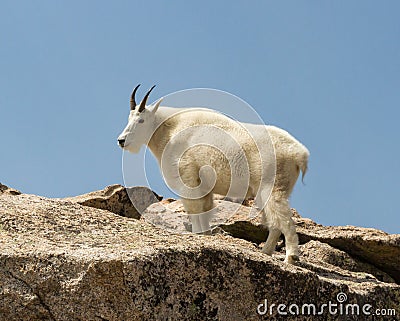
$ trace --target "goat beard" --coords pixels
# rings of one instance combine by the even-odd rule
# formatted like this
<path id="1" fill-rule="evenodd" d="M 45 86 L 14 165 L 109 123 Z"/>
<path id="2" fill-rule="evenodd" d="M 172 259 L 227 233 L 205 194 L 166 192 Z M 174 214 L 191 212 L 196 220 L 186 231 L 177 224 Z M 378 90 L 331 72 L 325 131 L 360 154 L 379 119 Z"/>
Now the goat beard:
<path id="1" fill-rule="evenodd" d="M 137 146 L 131 145 L 127 145 L 129 146 L 125 146 L 124 149 L 131 153 L 135 154 L 139 153 L 140 149 L 141 149 L 141 145 Z"/>

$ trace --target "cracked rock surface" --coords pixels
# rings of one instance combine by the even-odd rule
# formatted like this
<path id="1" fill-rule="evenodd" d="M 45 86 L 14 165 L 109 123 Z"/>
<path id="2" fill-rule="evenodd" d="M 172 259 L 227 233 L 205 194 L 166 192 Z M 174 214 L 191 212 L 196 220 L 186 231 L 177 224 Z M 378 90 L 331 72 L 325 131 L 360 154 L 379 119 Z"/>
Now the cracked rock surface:
<path id="1" fill-rule="evenodd" d="M 188 234 L 171 234 L 142 220 L 118 215 L 108 210 L 82 205 L 72 199 L 52 199 L 10 191 L 5 185 L 0 185 L 0 320 L 273 320 L 364 320 L 357 315 L 341 315 L 335 314 L 282 316 L 274 308 L 271 315 L 259 315 L 256 308 L 267 300 L 268 304 L 284 305 L 312 303 L 318 307 L 331 301 L 337 303 L 337 295 L 344 292 L 347 304 L 372 305 L 372 312 L 379 308 L 394 309 L 400 314 L 400 292 L 398 269 L 399 235 L 389 235 L 381 231 L 351 227 L 323 227 L 307 219 L 295 216 L 302 245 L 300 262 L 295 266 L 283 263 L 283 252 L 277 252 L 272 257 L 261 254 L 259 246 L 267 234 L 257 220 L 249 221 L 242 217 L 233 218 L 221 227 L 230 233 L 207 236 Z M 374 316 L 374 320 L 388 320 L 387 317 Z M 242 226 L 246 232 L 236 232 Z"/>

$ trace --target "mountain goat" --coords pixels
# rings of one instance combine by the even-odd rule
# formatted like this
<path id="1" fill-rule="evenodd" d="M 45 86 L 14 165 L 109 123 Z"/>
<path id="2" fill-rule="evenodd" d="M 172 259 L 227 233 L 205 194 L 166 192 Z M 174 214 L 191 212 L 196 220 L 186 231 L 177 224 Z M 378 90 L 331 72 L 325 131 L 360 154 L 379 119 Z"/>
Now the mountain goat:
<path id="1" fill-rule="evenodd" d="M 121 148 L 133 153 L 138 153 L 142 145 L 147 145 L 158 161 L 166 183 L 180 195 L 184 207 L 192 222 L 192 232 L 196 233 L 210 231 L 210 213 L 213 208 L 213 193 L 242 198 L 254 197 L 257 207 L 262 210 L 263 223 L 269 227 L 268 237 L 262 251 L 269 255 L 273 253 L 281 233 L 285 235 L 286 251 L 285 262 L 292 263 L 298 259 L 298 238 L 292 218 L 288 200 L 300 172 L 304 175 L 307 169 L 309 152 L 305 147 L 287 132 L 274 126 L 269 126 L 241 123 L 213 110 L 204 108 L 182 108 L 160 107 L 162 98 L 149 107 L 145 105 L 154 86 L 148 91 L 138 106 L 134 98 L 139 85 L 132 92 L 130 103 L 130 112 L 128 124 L 118 138 L 118 143 Z"/>

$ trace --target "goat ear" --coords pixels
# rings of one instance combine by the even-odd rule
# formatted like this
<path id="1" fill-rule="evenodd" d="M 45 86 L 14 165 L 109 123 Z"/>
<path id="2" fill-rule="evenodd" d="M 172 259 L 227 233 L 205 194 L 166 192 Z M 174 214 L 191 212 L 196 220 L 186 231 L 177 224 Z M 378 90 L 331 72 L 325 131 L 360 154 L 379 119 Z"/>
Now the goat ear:
<path id="1" fill-rule="evenodd" d="M 164 97 L 160 98 L 153 106 L 152 113 L 155 113 L 158 109 L 161 103 L 164 98 Z"/>

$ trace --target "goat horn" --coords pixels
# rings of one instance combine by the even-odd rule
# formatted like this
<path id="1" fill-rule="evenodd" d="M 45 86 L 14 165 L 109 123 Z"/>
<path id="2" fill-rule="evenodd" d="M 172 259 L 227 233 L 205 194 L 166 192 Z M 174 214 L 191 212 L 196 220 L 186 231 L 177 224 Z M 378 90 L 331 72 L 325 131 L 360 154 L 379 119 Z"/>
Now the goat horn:
<path id="1" fill-rule="evenodd" d="M 130 102 L 130 109 L 133 110 L 134 110 L 137 105 L 135 100 L 135 96 L 136 92 L 140 85 L 139 83 L 134 89 L 131 95 Z"/>
<path id="2" fill-rule="evenodd" d="M 151 92 L 155 86 L 155 85 L 151 87 L 151 88 L 146 94 L 140 104 L 139 109 L 138 111 L 141 112 L 145 109 L 146 103 L 149 96 Z"/>

